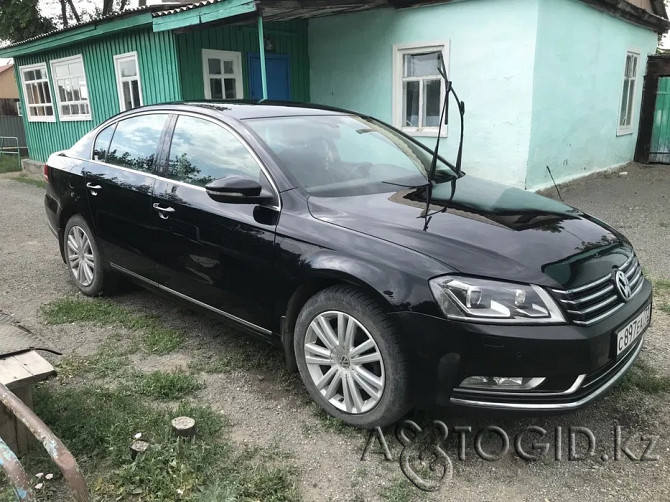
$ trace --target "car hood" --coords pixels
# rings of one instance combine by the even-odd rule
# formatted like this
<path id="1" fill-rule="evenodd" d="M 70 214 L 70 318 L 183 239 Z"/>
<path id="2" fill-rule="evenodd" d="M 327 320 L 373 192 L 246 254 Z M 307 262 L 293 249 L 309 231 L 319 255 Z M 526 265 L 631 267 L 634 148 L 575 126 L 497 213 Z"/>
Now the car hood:
<path id="1" fill-rule="evenodd" d="M 625 261 L 630 252 L 627 240 L 607 225 L 563 203 L 533 193 L 467 175 L 455 181 L 434 185 L 429 217 L 425 218 L 427 187 L 412 188 L 391 192 L 341 197 L 310 197 L 308 201 L 310 211 L 315 218 L 409 248 L 443 263 L 454 271 L 465 274 L 538 284 L 553 287 L 571 288 L 600 278 Z"/>

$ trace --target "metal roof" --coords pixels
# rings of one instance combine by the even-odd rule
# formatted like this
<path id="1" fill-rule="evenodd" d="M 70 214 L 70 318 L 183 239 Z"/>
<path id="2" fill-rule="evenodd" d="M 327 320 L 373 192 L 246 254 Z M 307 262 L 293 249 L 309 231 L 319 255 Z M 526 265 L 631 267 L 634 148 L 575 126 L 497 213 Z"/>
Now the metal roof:
<path id="1" fill-rule="evenodd" d="M 448 3 L 455 0 L 334 0 L 313 2 L 305 0 L 249 0 L 248 4 L 254 4 L 266 20 L 273 21 L 317 17 L 384 7 L 402 8 L 441 3 Z M 12 48 L 82 27 L 101 24 L 110 21 L 149 12 L 154 19 L 163 21 L 165 17 L 225 2 L 227 0 L 203 0 L 189 4 L 177 3 L 167 3 L 126 9 L 121 12 L 94 19 L 56 30 L 12 44 L 0 47 L 0 51 Z M 649 27 L 661 32 L 670 26 L 663 0 L 651 0 L 654 13 L 649 12 L 626 1 L 614 0 L 580 0 L 597 8 L 608 10 L 631 22 Z"/>
<path id="2" fill-rule="evenodd" d="M 110 14 L 105 16 L 74 24 L 23 40 L 22 41 L 0 47 L 2 49 L 7 49 L 52 36 L 53 35 L 65 32 L 86 26 L 93 25 L 106 22 L 112 20 L 132 16 L 138 13 L 147 12 L 153 12 L 170 9 L 174 7 L 174 5 L 166 4 L 162 5 L 154 5 L 125 9 L 124 11 Z"/>
<path id="3" fill-rule="evenodd" d="M 200 7 L 212 4 L 218 3 L 222 0 L 204 0 L 202 1 L 196 2 L 188 4 L 181 4 L 179 7 L 168 9 L 154 13 L 154 17 L 156 17 L 173 14 L 190 10 Z"/>

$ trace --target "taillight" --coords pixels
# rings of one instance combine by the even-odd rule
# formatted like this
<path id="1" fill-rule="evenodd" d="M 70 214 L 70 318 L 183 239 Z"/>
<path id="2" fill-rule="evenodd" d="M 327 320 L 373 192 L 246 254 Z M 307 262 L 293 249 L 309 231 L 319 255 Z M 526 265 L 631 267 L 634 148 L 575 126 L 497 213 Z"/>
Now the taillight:
<path id="1" fill-rule="evenodd" d="M 46 182 L 49 182 L 48 165 L 46 164 L 44 164 L 43 169 L 43 175 Z"/>

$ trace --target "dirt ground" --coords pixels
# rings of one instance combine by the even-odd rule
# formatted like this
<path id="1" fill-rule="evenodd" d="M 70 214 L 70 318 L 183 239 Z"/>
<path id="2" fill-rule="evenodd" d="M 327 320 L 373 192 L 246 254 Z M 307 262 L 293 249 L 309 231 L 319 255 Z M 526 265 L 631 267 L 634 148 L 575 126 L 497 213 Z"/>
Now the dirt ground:
<path id="1" fill-rule="evenodd" d="M 642 392 L 636 387 L 617 389 L 582 411 L 561 417 L 519 418 L 484 416 L 469 417 L 422 413 L 415 418 L 422 424 L 438 418 L 451 425 L 472 426 L 472 433 L 465 437 L 465 460 L 458 460 L 458 447 L 452 436 L 444 448 L 453 465 L 453 480 L 444 482 L 438 492 L 422 493 L 403 476 L 398 459 L 402 448 L 389 430 L 388 441 L 394 461 L 385 461 L 376 442 L 367 460 L 360 460 L 368 436 L 325 419 L 312 404 L 297 378 L 286 378 L 276 357 L 269 355 L 260 368 L 223 374 L 202 374 L 206 386 L 197 397 L 228 416 L 232 423 L 232 436 L 236 444 L 278 448 L 289 453 L 288 460 L 298 468 L 300 496 L 307 501 L 395 500 L 524 501 L 551 502 L 574 499 L 585 501 L 670 500 L 670 435 L 667 431 L 670 396 L 667 392 Z M 56 242 L 45 222 L 42 189 L 13 181 L 4 176 L 0 178 L 0 310 L 11 313 L 26 326 L 50 340 L 66 354 L 91 354 L 106 334 L 104 330 L 78 324 L 47 326 L 38 311 L 43 304 L 76 293 L 58 253 Z M 670 280 L 670 167 L 649 167 L 633 165 L 626 168 L 627 176 L 613 174 L 597 175 L 561 188 L 564 200 L 621 229 L 633 242 L 646 272 L 653 280 Z M 138 366 L 159 369 L 187 368 L 194 358 L 233 353 L 241 348 L 266 354 L 268 349 L 214 316 L 193 309 L 177 301 L 135 289 L 113 298 L 115 302 L 135 310 L 156 313 L 165 324 L 189 332 L 188 341 L 180 351 L 166 356 L 154 356 L 135 361 Z M 660 377 L 670 377 L 668 333 L 670 328 L 670 316 L 656 308 L 640 360 Z M 514 453 L 514 435 L 532 424 L 545 428 L 551 452 L 541 460 L 529 463 Z M 488 425 L 499 426 L 511 439 L 510 452 L 501 459 L 489 462 L 476 457 L 474 439 L 477 432 Z M 595 454 L 584 460 L 568 461 L 568 430 L 572 425 L 591 429 L 597 441 Z M 648 441 L 640 441 L 640 436 L 657 438 L 648 460 L 615 459 L 615 427 L 621 426 L 622 434 L 634 456 L 639 459 Z M 561 427 L 563 461 L 555 461 L 556 427 Z M 490 452 L 500 451 L 500 441 L 484 440 L 484 449 Z M 577 442 L 577 454 L 584 454 L 583 436 Z"/>

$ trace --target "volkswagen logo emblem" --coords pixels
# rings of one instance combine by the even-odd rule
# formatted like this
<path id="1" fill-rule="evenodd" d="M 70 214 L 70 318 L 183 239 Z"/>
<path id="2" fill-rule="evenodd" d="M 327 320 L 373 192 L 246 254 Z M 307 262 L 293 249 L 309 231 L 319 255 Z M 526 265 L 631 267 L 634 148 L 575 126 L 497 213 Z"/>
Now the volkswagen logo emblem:
<path id="1" fill-rule="evenodd" d="M 350 365 L 350 360 L 348 356 L 344 354 L 340 354 L 338 357 L 338 364 L 344 369 L 348 369 Z"/>
<path id="2" fill-rule="evenodd" d="M 623 301 L 626 302 L 631 298 L 632 294 L 630 283 L 626 275 L 620 270 L 616 270 L 614 274 L 614 284 L 618 293 L 618 294 Z"/>

